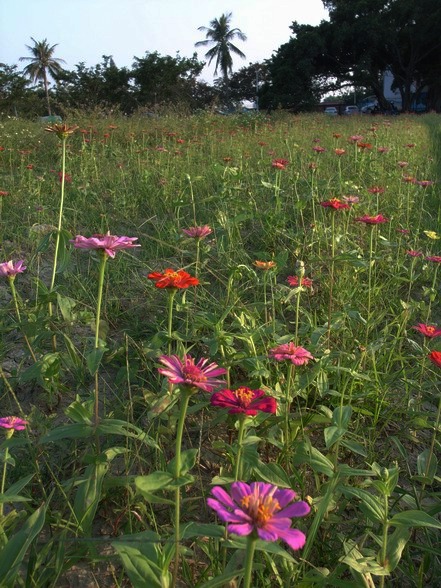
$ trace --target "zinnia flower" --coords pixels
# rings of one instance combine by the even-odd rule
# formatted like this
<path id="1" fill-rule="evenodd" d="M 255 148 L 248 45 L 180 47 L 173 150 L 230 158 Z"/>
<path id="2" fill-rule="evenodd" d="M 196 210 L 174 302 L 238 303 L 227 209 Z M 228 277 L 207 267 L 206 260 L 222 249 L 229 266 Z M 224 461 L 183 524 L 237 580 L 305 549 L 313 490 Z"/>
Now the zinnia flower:
<path id="1" fill-rule="evenodd" d="M 285 159 L 281 158 L 277 158 L 272 161 L 272 167 L 273 167 L 280 170 L 285 170 L 287 165 L 289 164 L 289 161 Z"/>
<path id="2" fill-rule="evenodd" d="M 202 239 L 212 233 L 212 229 L 207 225 L 203 225 L 205 226 L 197 226 L 191 227 L 187 229 L 182 229 L 182 232 L 188 236 L 192 238 L 198 239 Z"/>
<path id="3" fill-rule="evenodd" d="M 379 224 L 388 222 L 390 220 L 379 214 L 375 216 L 373 216 L 365 215 L 361 217 L 355 218 L 356 221 L 371 225 Z"/>
<path id="4" fill-rule="evenodd" d="M 270 356 L 271 356 L 278 361 L 291 361 L 294 365 L 298 366 L 306 364 L 311 360 L 315 359 L 314 358 L 311 353 L 302 347 L 296 345 L 292 342 L 280 345 L 270 350 Z"/>
<path id="5" fill-rule="evenodd" d="M 346 150 L 341 148 L 336 148 L 335 150 L 334 148 L 334 152 L 337 156 L 341 156 L 345 154 L 346 152 Z"/>
<path id="6" fill-rule="evenodd" d="M 432 351 L 428 356 L 429 360 L 433 363 L 438 367 L 441 367 L 441 352 L 439 351 Z"/>
<path id="7" fill-rule="evenodd" d="M 230 492 L 231 496 L 220 486 L 214 487 L 211 492 L 214 498 L 208 498 L 207 503 L 209 507 L 216 511 L 217 516 L 224 522 L 228 523 L 227 532 L 241 536 L 247 536 L 253 533 L 263 540 L 272 542 L 281 539 L 296 551 L 305 545 L 306 537 L 301 531 L 291 528 L 291 518 L 305 516 L 310 512 L 310 506 L 304 501 L 292 502 L 297 495 L 292 489 L 281 489 L 268 483 L 258 482 L 247 483 L 239 481 L 232 483 Z"/>
<path id="8" fill-rule="evenodd" d="M 51 126 L 45 128 L 46 132 L 55 133 L 60 139 L 64 139 L 75 132 L 79 128 L 77 125 L 69 126 L 65 123 L 61 124 L 55 124 Z"/>
<path id="9" fill-rule="evenodd" d="M 264 262 L 266 261 L 260 261 L 256 260 L 254 263 L 255 266 L 260 269 L 264 270 L 268 270 L 273 268 L 277 266 L 276 262 L 272 261 Z"/>
<path id="10" fill-rule="evenodd" d="M 240 387 L 236 390 L 224 389 L 212 394 L 210 401 L 212 405 L 224 408 L 229 408 L 228 412 L 231 414 L 243 413 L 249 416 L 254 416 L 260 411 L 275 414 L 277 407 L 277 403 L 275 398 L 268 396 L 262 389 L 253 390 L 247 387 Z"/>
<path id="11" fill-rule="evenodd" d="M 437 240 L 441 238 L 435 231 L 423 230 L 424 234 L 429 238 L 435 240 Z"/>
<path id="12" fill-rule="evenodd" d="M 26 266 L 23 265 L 25 261 L 21 260 L 15 263 L 11 260 L 7 262 L 0 263 L 0 276 L 7 277 L 15 278 L 18 273 L 22 273 L 26 270 Z"/>
<path id="13" fill-rule="evenodd" d="M 413 326 L 412 328 L 419 331 L 421 333 L 425 336 L 429 338 L 433 338 L 441 335 L 441 329 L 437 328 L 436 326 L 428 325 L 423 323 L 419 323 L 417 326 Z"/>
<path id="14" fill-rule="evenodd" d="M 311 149 L 317 153 L 322 153 L 326 151 L 326 149 L 324 147 L 320 146 L 315 146 Z"/>
<path id="15" fill-rule="evenodd" d="M 441 256 L 428 256 L 424 258 L 427 260 L 425 261 L 430 261 L 436 263 L 441 263 Z"/>
<path id="16" fill-rule="evenodd" d="M 9 194 L 9 192 L 7 191 L 0 190 L 0 197 L 8 196 Z"/>
<path id="17" fill-rule="evenodd" d="M 147 278 L 155 281 L 155 287 L 160 289 L 167 288 L 185 289 L 191 286 L 195 286 L 199 284 L 199 280 L 183 270 L 175 270 L 168 268 L 163 273 L 155 272 L 148 274 Z"/>
<path id="18" fill-rule="evenodd" d="M 287 276 L 287 281 L 289 285 L 295 288 L 299 286 L 299 278 L 296 276 Z M 307 288 L 311 288 L 313 284 L 313 280 L 307 277 L 303 277 L 301 280 L 301 286 L 303 286 Z"/>
<path id="19" fill-rule="evenodd" d="M 355 204 L 359 203 L 359 197 L 354 195 L 349 195 L 347 196 L 343 196 L 343 199 L 346 203 L 351 204 Z"/>
<path id="20" fill-rule="evenodd" d="M 216 388 L 225 384 L 225 380 L 217 378 L 219 376 L 225 374 L 226 370 L 220 367 L 215 363 L 203 358 L 196 363 L 194 358 L 189 355 L 185 355 L 183 361 L 176 355 L 170 356 L 160 356 L 159 361 L 166 367 L 158 369 L 159 373 L 167 377 L 169 382 L 173 384 L 181 384 L 186 386 L 198 388 L 207 392 L 211 392 Z"/>
<path id="21" fill-rule="evenodd" d="M 78 235 L 74 239 L 69 241 L 74 244 L 74 248 L 103 250 L 109 257 L 114 258 L 117 250 L 139 247 L 141 245 L 133 243 L 139 238 L 122 236 L 120 237 L 107 234 L 96 234 L 88 238 Z"/>
<path id="22" fill-rule="evenodd" d="M 337 198 L 332 198 L 332 199 L 320 203 L 322 207 L 327 207 L 331 208 L 335 210 L 348 209 L 350 208 L 349 204 L 343 202 Z"/>
<path id="23" fill-rule="evenodd" d="M 419 251 L 415 250 L 408 250 L 407 249 L 406 254 L 412 257 L 422 257 L 423 255 L 423 253 Z"/>
<path id="24" fill-rule="evenodd" d="M 377 186 L 373 186 L 369 188 L 366 190 L 372 194 L 381 194 L 385 192 L 385 190 L 383 187 Z"/>
<path id="25" fill-rule="evenodd" d="M 427 180 L 423 180 L 415 182 L 420 186 L 424 188 L 426 188 L 433 185 L 434 183 L 433 181 Z"/>
<path id="26" fill-rule="evenodd" d="M 0 427 L 7 429 L 12 429 L 16 431 L 24 430 L 28 422 L 25 420 L 18 417 L 12 416 L 4 417 L 0 418 Z"/>

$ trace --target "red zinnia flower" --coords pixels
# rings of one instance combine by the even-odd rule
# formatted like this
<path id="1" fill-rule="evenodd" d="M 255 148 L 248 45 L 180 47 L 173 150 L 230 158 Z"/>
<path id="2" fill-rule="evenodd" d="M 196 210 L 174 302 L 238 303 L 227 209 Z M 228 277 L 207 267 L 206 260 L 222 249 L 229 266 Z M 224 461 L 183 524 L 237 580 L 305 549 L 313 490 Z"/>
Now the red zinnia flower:
<path id="1" fill-rule="evenodd" d="M 413 326 L 412 328 L 418 331 L 428 338 L 433 338 L 441 335 L 441 329 L 437 328 L 436 326 L 428 325 L 421 323 L 420 322 L 417 326 Z"/>
<path id="2" fill-rule="evenodd" d="M 159 373 L 167 377 L 170 383 L 175 384 L 180 384 L 195 388 L 198 388 L 206 392 L 212 392 L 214 388 L 221 386 L 225 384 L 225 380 L 217 378 L 219 376 L 225 374 L 226 370 L 220 367 L 214 362 L 208 363 L 209 360 L 202 358 L 196 364 L 194 359 L 189 355 L 185 355 L 182 361 L 176 354 L 171 356 L 160 356 L 159 361 L 166 367 L 158 369 Z"/>
<path id="3" fill-rule="evenodd" d="M 240 387 L 236 390 L 224 389 L 212 394 L 210 401 L 212 405 L 228 409 L 229 414 L 236 414 L 241 413 L 250 416 L 254 416 L 260 411 L 275 414 L 277 407 L 277 403 L 275 398 L 266 395 L 262 389 L 253 390 L 247 387 Z"/>
<path id="4" fill-rule="evenodd" d="M 427 262 L 428 261 L 429 261 L 437 263 L 441 263 L 441 256 L 428 256 L 425 258 Z"/>
<path id="5" fill-rule="evenodd" d="M 7 191 L 0 191 L 0 197 L 1 197 L 9 195 L 9 192 Z"/>
<path id="6" fill-rule="evenodd" d="M 155 287 L 160 289 L 167 288 L 185 289 L 191 286 L 199 285 L 199 280 L 183 270 L 175 270 L 168 268 L 163 272 L 165 273 L 155 272 L 148 274 L 147 278 L 155 281 Z"/>
<path id="7" fill-rule="evenodd" d="M 407 249 L 406 254 L 412 257 L 422 257 L 423 255 L 423 253 L 419 251 L 415 250 L 408 250 Z"/>
<path id="8" fill-rule="evenodd" d="M 354 219 L 358 222 L 362 222 L 366 224 L 372 225 L 384 223 L 388 222 L 390 220 L 379 214 L 375 216 L 372 216 L 366 215 Z"/>
<path id="9" fill-rule="evenodd" d="M 403 178 L 402 178 L 404 182 L 414 184 L 416 183 L 416 178 L 412 176 L 403 176 Z"/>
<path id="10" fill-rule="evenodd" d="M 296 345 L 292 342 L 280 345 L 270 350 L 270 356 L 271 356 L 278 361 L 291 361 L 294 365 L 298 366 L 306 364 L 311 360 L 315 359 L 314 358 L 311 353 L 302 347 Z"/>
<path id="11" fill-rule="evenodd" d="M 434 182 L 429 180 L 423 180 L 415 182 L 420 186 L 424 188 L 426 188 L 434 184 Z"/>
<path id="12" fill-rule="evenodd" d="M 399 167 L 403 168 L 408 166 L 409 165 L 408 162 L 404 161 L 398 161 L 397 164 Z"/>
<path id="13" fill-rule="evenodd" d="M 438 367 L 441 367 L 441 352 L 439 351 L 432 351 L 428 356 L 429 360 L 433 363 Z"/>
<path id="14" fill-rule="evenodd" d="M 299 278 L 296 276 L 288 276 L 287 279 L 288 284 L 293 287 L 298 287 L 299 285 Z M 303 277 L 301 280 L 301 286 L 303 286 L 307 288 L 311 288 L 313 284 L 313 280 L 307 277 Z"/>
<path id="15" fill-rule="evenodd" d="M 319 146 L 314 146 L 312 149 L 317 153 L 322 153 L 326 151 L 327 150 L 323 147 Z"/>
<path id="16" fill-rule="evenodd" d="M 272 161 L 272 167 L 273 167 L 280 170 L 285 170 L 287 165 L 289 164 L 289 161 L 285 159 L 281 158 L 277 158 Z"/>
<path id="17" fill-rule="evenodd" d="M 337 148 L 335 150 L 334 148 L 334 153 L 339 156 L 341 156 L 346 153 L 346 150 L 345 149 Z"/>
<path id="18" fill-rule="evenodd" d="M 320 203 L 322 207 L 327 207 L 331 208 L 335 210 L 348 209 L 350 208 L 349 204 L 343 202 L 337 198 L 332 198 L 332 199 Z"/>
<path id="19" fill-rule="evenodd" d="M 358 142 L 357 145 L 358 148 L 362 150 L 367 149 L 367 150 L 372 149 L 372 144 L 363 142 Z"/>

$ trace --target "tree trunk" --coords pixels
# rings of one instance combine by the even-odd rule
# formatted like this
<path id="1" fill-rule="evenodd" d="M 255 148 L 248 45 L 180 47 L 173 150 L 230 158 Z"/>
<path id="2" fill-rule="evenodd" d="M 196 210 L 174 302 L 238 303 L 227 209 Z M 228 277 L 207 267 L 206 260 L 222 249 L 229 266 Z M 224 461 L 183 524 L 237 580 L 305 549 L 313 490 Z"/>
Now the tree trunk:
<path id="1" fill-rule="evenodd" d="M 48 111 L 48 115 L 51 116 L 52 115 L 51 111 L 49 95 L 48 86 L 48 82 L 47 78 L 46 69 L 44 69 L 43 72 L 43 78 L 45 91 L 47 104 Z"/>

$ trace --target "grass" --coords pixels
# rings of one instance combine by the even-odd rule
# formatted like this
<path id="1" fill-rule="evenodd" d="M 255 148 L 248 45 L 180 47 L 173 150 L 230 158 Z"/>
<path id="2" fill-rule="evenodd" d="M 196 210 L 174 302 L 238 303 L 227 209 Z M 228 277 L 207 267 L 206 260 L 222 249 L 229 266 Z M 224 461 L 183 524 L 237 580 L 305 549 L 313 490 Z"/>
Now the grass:
<path id="1" fill-rule="evenodd" d="M 67 139 L 64 207 L 61 232 L 57 230 L 60 199 L 61 141 L 35 123 L 3 119 L 0 159 L 0 227 L 4 261 L 24 259 L 27 270 L 1 286 L 1 416 L 15 415 L 29 421 L 25 431 L 18 431 L 0 445 L 4 463 L 0 548 L 0 586 L 64 586 L 72 573 L 99 574 L 99 586 L 226 586 L 231 580 L 244 586 L 434 586 L 440 573 L 439 548 L 439 367 L 428 355 L 440 348 L 437 338 L 424 337 L 413 326 L 440 323 L 438 279 L 441 141 L 439 116 L 358 117 L 277 116 L 210 116 L 71 120 L 80 128 Z M 206 502 L 213 484 L 229 489 L 237 473 L 244 482 L 260 481 L 292 489 L 312 506 L 310 514 L 294 523 L 307 537 L 303 550 L 293 551 L 283 542 L 257 542 L 253 558 L 243 537 L 227 533 Z M 210 403 L 210 393 L 191 394 L 186 415 L 179 411 L 188 389 L 170 384 L 158 371 L 161 354 L 210 359 L 225 369 L 228 388 L 261 389 L 278 400 L 277 414 L 263 412 L 243 420 Z M 107 233 L 137 237 L 141 247 L 119 252 L 106 263 L 99 328 L 96 323 L 100 252 L 75 249 L 68 239 Z M 200 284 L 174 294 L 154 287 L 148 273 L 180 268 L 199 277 Z M 292 341 L 308 350 L 315 360 L 296 368 L 270 358 L 269 350 Z M 181 229 L 208 224 L 213 232 L 200 241 L 186 236 Z M 323 207 L 322 202 L 345 197 L 359 200 L 346 209 Z M 288 286 L 287 276 L 311 277 L 313 288 Z M 185 416 L 181 456 L 175 461 L 177 427 Z M 388 222 L 369 226 L 355 219 L 382 214 Z M 52 267 L 57 234 L 60 243 L 56 275 Z M 274 159 L 286 159 L 285 170 L 271 166 Z M 261 270 L 255 262 L 275 262 Z"/>

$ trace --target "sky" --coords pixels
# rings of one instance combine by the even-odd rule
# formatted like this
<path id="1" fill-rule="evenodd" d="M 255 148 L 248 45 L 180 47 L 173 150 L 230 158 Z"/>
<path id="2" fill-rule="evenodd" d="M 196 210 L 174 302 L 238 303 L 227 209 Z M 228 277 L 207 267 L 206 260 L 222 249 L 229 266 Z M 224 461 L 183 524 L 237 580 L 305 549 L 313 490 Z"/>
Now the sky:
<path id="1" fill-rule="evenodd" d="M 196 51 L 200 60 L 204 62 L 204 54 L 209 48 L 195 48 L 193 44 L 204 39 L 206 34 L 197 30 L 200 26 L 209 26 L 210 21 L 224 13 L 232 12 L 232 26 L 240 29 L 249 39 L 245 42 L 237 41 L 237 46 L 246 54 L 246 60 L 233 57 L 233 67 L 235 71 L 250 63 L 270 58 L 273 52 L 290 39 L 289 25 L 295 20 L 302 24 L 317 24 L 328 17 L 321 0 L 222 0 L 0 0 L 0 62 L 10 65 L 17 64 L 21 69 L 26 63 L 19 63 L 19 57 L 29 55 L 26 45 L 32 45 L 31 36 L 38 41 L 46 39 L 50 45 L 59 44 L 54 55 L 65 60 L 64 68 L 72 70 L 77 63 L 84 62 L 90 68 L 102 62 L 102 55 L 112 55 L 117 67 L 132 66 L 134 56 L 142 58 L 146 52 L 157 52 L 162 55 L 189 57 Z M 202 79 L 211 83 L 213 79 L 214 61 L 210 67 L 205 67 L 201 75 Z"/>

